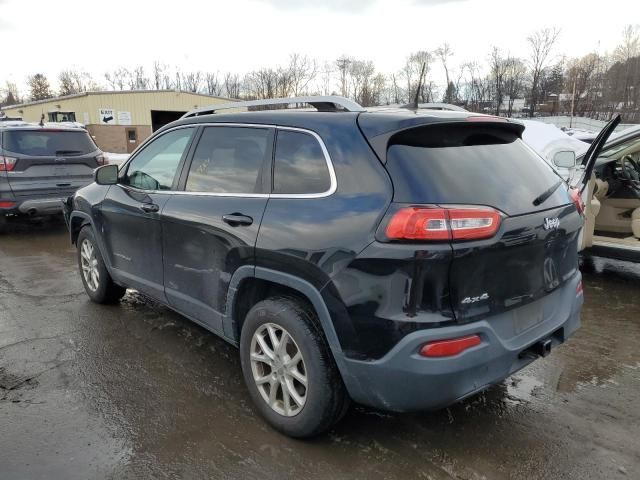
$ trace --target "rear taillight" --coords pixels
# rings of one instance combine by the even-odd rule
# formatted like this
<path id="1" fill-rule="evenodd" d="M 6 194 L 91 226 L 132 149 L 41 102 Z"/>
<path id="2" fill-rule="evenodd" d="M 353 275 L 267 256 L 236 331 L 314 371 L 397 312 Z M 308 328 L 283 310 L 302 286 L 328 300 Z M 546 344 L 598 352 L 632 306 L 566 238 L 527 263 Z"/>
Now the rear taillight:
<path id="1" fill-rule="evenodd" d="M 580 281 L 577 286 L 576 289 L 576 297 L 577 297 L 583 294 L 583 285 L 582 281 Z"/>
<path id="2" fill-rule="evenodd" d="M 0 155 L 0 171 L 11 171 L 14 169 L 16 162 L 16 158 L 12 157 L 4 156 Z"/>
<path id="3" fill-rule="evenodd" d="M 489 207 L 453 207 L 449 208 L 414 206 L 412 207 L 402 208 L 393 214 L 387 225 L 385 232 L 388 240 L 423 240 L 427 241 L 448 240 L 471 240 L 488 238 L 494 235 L 499 226 L 501 217 L 499 212 Z"/>
<path id="4" fill-rule="evenodd" d="M 0 209 L 6 209 L 15 207 L 16 203 L 12 201 L 0 201 Z"/>
<path id="5" fill-rule="evenodd" d="M 572 187 L 569 191 L 572 200 L 577 209 L 578 213 L 582 215 L 584 212 L 584 204 L 581 197 L 579 190 Z"/>
<path id="6" fill-rule="evenodd" d="M 427 343 L 420 348 L 419 353 L 421 356 L 428 357 L 444 357 L 453 356 L 458 354 L 481 343 L 481 338 L 477 335 L 470 335 L 468 336 L 445 340 L 441 340 Z"/>
<path id="7" fill-rule="evenodd" d="M 99 155 L 95 157 L 95 158 L 97 165 L 100 166 L 106 165 L 109 163 L 107 158 L 103 155 Z"/>

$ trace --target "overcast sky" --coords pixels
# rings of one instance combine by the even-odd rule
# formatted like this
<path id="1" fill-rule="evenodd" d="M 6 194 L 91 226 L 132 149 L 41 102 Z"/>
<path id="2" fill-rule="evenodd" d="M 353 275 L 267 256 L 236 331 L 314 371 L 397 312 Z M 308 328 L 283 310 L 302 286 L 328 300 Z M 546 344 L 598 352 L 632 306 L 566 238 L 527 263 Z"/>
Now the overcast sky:
<path id="1" fill-rule="evenodd" d="M 104 83 L 104 71 L 143 64 L 148 73 L 154 60 L 188 71 L 195 70 L 245 72 L 252 69 L 286 62 L 289 53 L 300 52 L 323 60 L 332 60 L 343 54 L 373 61 L 382 73 L 397 71 L 410 51 L 436 48 L 446 40 L 454 48 L 456 64 L 471 60 L 485 61 L 492 44 L 520 57 L 527 54 L 526 36 L 536 29 L 553 26 L 561 28 L 561 35 L 555 51 L 556 55 L 579 56 L 590 52 L 611 50 L 618 44 L 624 24 L 640 21 L 640 0 L 396 0 L 183 0 L 179 1 L 145 0 L 0 0 L 0 87 L 8 79 L 23 88 L 27 74 L 43 72 L 53 81 L 61 69 L 74 68 L 91 73 L 99 83 Z M 441 68 L 432 71 L 432 80 L 442 82 Z"/>

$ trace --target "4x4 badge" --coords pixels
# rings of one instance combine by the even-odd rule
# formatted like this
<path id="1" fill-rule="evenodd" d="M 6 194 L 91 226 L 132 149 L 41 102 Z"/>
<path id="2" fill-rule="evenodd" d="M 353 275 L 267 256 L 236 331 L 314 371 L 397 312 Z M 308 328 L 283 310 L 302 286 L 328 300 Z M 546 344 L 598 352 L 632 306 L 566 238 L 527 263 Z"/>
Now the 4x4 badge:
<path id="1" fill-rule="evenodd" d="M 482 295 L 473 297 L 468 297 L 464 298 L 461 302 L 463 304 L 468 304 L 475 303 L 480 301 L 489 299 L 489 295 L 485 291 Z"/>
<path id="2" fill-rule="evenodd" d="M 546 230 L 558 229 L 560 225 L 560 219 L 556 217 L 552 218 L 546 217 L 544 220 L 543 228 Z"/>

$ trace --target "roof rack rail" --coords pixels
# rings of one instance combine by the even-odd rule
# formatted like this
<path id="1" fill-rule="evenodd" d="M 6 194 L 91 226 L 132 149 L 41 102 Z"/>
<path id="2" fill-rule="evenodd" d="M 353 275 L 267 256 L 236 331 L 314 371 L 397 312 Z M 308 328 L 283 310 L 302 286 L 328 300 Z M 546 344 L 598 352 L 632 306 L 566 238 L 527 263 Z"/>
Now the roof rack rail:
<path id="1" fill-rule="evenodd" d="M 301 104 L 306 104 L 311 105 L 319 111 L 328 112 L 340 111 L 355 112 L 362 112 L 366 110 L 356 102 L 340 96 L 299 96 L 301 97 L 279 98 L 247 101 L 233 102 L 217 105 L 212 105 L 207 107 L 203 107 L 187 112 L 182 118 L 193 117 L 203 115 L 212 114 L 222 110 L 241 108 L 262 107 L 268 107 L 278 105 Z"/>

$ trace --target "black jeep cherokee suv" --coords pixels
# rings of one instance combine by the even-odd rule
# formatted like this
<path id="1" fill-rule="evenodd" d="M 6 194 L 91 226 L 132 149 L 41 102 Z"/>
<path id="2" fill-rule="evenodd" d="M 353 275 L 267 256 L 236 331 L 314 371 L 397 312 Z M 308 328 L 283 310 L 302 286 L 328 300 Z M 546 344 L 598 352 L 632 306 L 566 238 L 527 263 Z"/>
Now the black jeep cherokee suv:
<path id="1" fill-rule="evenodd" d="M 341 97 L 309 97 L 294 99 L 238 103 L 193 112 L 158 131 L 119 168 L 112 164 L 95 170 L 95 182 L 68 199 L 64 208 L 88 297 L 99 303 L 116 302 L 130 287 L 166 305 L 239 347 L 245 382 L 258 410 L 274 427 L 291 436 L 308 437 L 327 429 L 345 413 L 350 400 L 382 409 L 401 411 L 442 408 L 504 379 L 565 340 L 578 328 L 583 295 L 576 246 L 582 223 L 580 200 L 554 171 L 521 141 L 522 125 L 504 119 L 461 112 L 368 111 Z M 318 111 L 284 109 L 235 112 L 267 103 L 315 105 Z M 233 113 L 218 113 L 233 106 Z"/>

